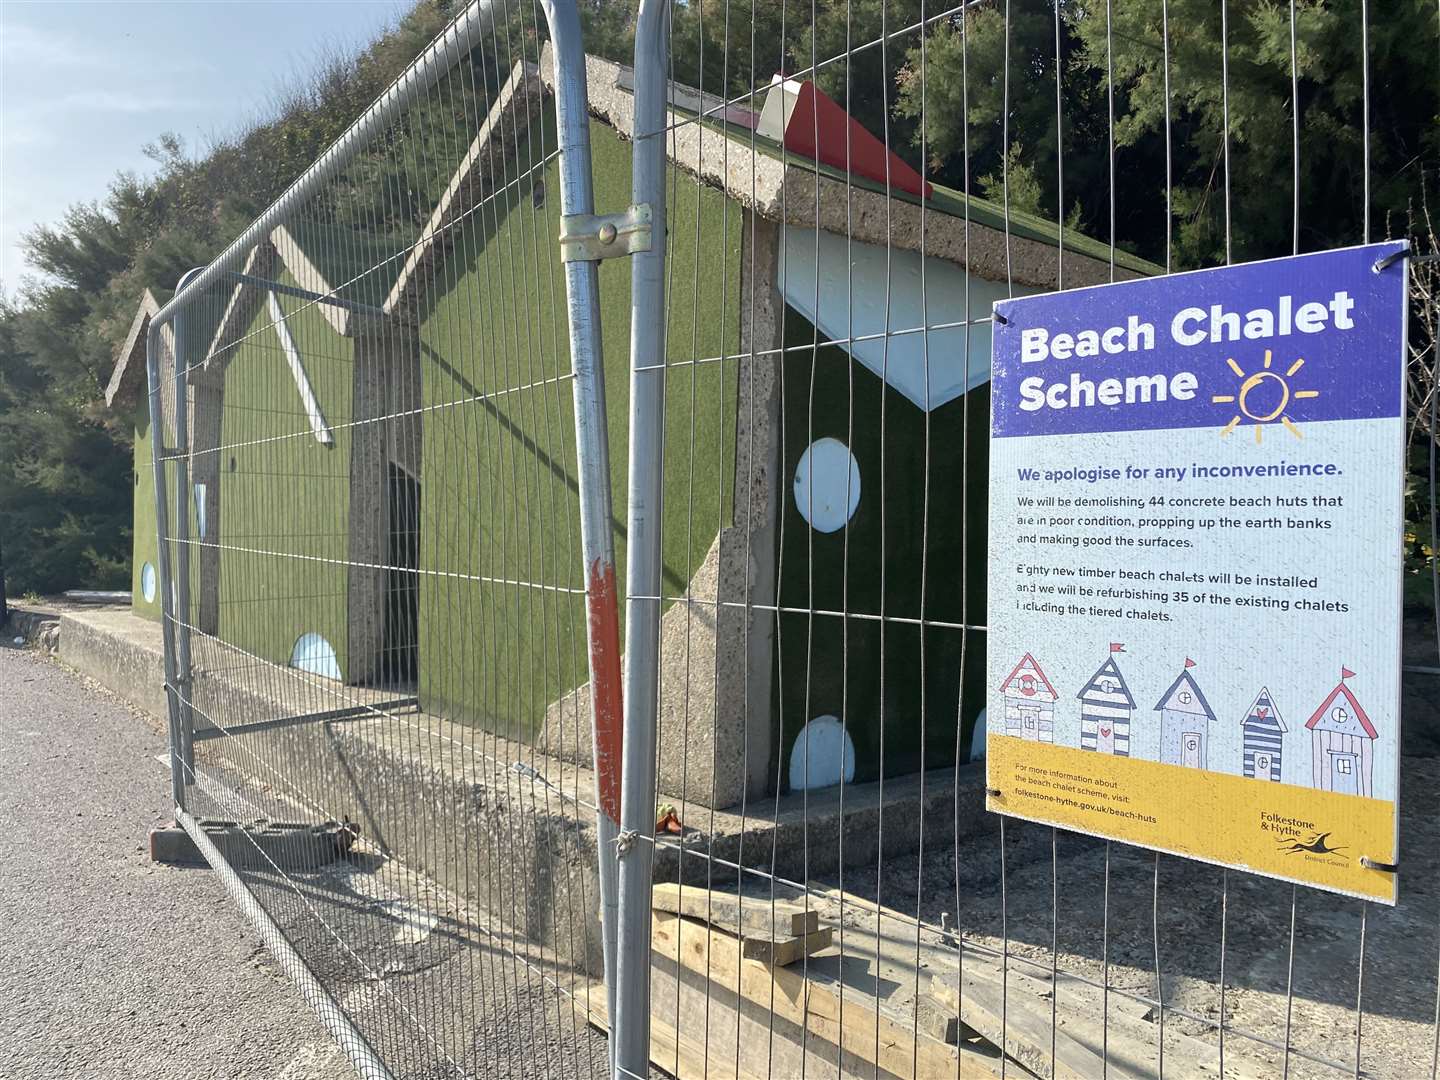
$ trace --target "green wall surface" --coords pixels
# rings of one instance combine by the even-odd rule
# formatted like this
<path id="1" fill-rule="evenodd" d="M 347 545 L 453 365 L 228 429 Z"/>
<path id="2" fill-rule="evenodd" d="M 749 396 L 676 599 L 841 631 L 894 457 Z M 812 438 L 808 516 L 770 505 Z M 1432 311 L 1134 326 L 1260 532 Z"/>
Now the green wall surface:
<path id="1" fill-rule="evenodd" d="M 508 156 L 510 182 L 453 229 L 453 249 L 434 271 L 422 311 L 421 362 L 425 404 L 421 483 L 419 691 L 424 708 L 512 737 L 533 738 L 549 704 L 587 680 L 574 421 L 564 278 L 555 239 L 559 232 L 559 176 L 554 158 L 533 175 L 515 167 L 554 152 L 554 130 L 548 114 Z M 671 252 L 663 534 L 665 595 L 680 595 L 732 511 L 737 363 L 685 363 L 737 352 L 741 212 L 720 193 L 672 170 L 669 213 Z M 619 581 L 624 579 L 630 261 L 618 258 L 600 264 L 601 313 Z M 630 144 L 597 120 L 591 126 L 597 209 L 616 211 L 630 203 Z"/>
<path id="2" fill-rule="evenodd" d="M 987 383 L 926 414 L 838 346 L 824 343 L 804 316 L 786 307 L 782 415 L 782 510 L 777 581 L 780 607 L 851 613 L 861 618 L 791 612 L 778 615 L 775 696 L 778 710 L 771 766 L 782 786 L 788 783 L 791 748 L 803 725 L 822 714 L 841 718 L 855 746 L 857 782 L 954 763 L 960 724 L 959 755 L 966 759 L 973 722 L 984 703 L 985 638 L 982 632 L 913 625 L 897 619 L 984 624 L 990 400 Z M 811 443 L 827 436 L 847 445 L 860 471 L 860 501 L 847 527 L 828 534 L 812 529 L 798 510 L 792 485 L 802 455 Z"/>
<path id="3" fill-rule="evenodd" d="M 349 486 L 354 356 L 353 341 L 340 336 L 312 303 L 282 295 L 280 303 L 320 408 L 334 435 L 333 446 L 317 442 L 266 305 L 262 303 L 228 367 L 225 386 L 220 469 L 220 635 L 225 642 L 279 664 L 288 664 L 296 639 L 305 632 L 319 633 L 333 646 L 342 673 L 347 672 L 347 570 L 343 562 L 349 557 Z M 277 280 L 294 285 L 287 272 Z"/>

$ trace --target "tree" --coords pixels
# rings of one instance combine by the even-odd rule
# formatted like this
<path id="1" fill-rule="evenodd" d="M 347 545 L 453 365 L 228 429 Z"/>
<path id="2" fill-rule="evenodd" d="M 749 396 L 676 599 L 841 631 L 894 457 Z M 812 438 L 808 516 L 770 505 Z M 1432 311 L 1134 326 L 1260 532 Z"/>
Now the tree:
<path id="1" fill-rule="evenodd" d="M 1294 243 L 1294 169 L 1290 6 L 1278 3 L 1229 4 L 1222 43 L 1220 0 L 1128 0 L 1107 5 L 1090 0 L 1061 0 L 1059 10 L 1011 7 L 1008 44 L 1002 7 L 983 4 L 932 29 L 922 50 L 912 45 L 901 77 L 899 111 L 915 120 L 926 102 L 924 134 L 932 167 L 944 180 L 996 197 L 996 168 L 1008 150 L 1012 204 L 1019 186 L 1033 191 L 1035 208 L 1052 217 L 1077 214 L 1102 240 L 1109 237 L 1113 130 L 1115 238 L 1122 245 L 1177 268 L 1225 262 L 1228 208 L 1230 257 L 1235 261 L 1289 253 Z M 1298 91 L 1299 247 L 1310 250 L 1360 242 L 1364 234 L 1364 100 L 1359 0 L 1296 0 L 1294 70 Z M 1372 238 L 1400 228 L 1427 172 L 1440 165 L 1440 88 L 1435 61 L 1436 11 L 1419 0 L 1401 0 L 1400 11 L 1369 19 L 1370 219 Z M 1056 139 L 1056 70 L 1061 83 L 1063 140 Z M 1000 146 L 1007 93 L 1010 146 Z M 1172 183 L 1166 189 L 1167 115 Z M 1065 206 L 1058 205 L 1062 144 Z"/>

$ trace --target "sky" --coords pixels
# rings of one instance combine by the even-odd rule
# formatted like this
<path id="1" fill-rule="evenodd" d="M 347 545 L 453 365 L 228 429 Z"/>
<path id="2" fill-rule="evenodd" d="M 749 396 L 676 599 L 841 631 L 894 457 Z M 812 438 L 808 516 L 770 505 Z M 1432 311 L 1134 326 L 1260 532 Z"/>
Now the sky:
<path id="1" fill-rule="evenodd" d="M 0 287 L 12 295 L 27 272 L 17 242 L 33 225 L 58 222 L 70 205 L 104 198 L 117 171 L 128 170 L 144 175 L 155 168 L 141 149 L 166 131 L 180 134 L 190 152 L 203 154 L 209 138 L 228 134 L 260 114 L 277 90 L 302 78 L 327 51 L 352 49 L 371 40 L 410 6 L 402 0 L 80 0 L 0 0 Z"/>

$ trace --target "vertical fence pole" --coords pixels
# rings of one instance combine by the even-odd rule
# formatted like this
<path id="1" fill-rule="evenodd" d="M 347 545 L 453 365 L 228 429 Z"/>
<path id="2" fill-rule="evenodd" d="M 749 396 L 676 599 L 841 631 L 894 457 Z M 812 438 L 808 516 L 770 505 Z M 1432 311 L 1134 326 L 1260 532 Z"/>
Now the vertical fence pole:
<path id="1" fill-rule="evenodd" d="M 167 501 L 166 462 L 170 449 L 166 444 L 160 357 L 163 346 L 162 323 L 158 316 L 152 316 L 147 333 L 147 378 L 154 487 L 154 505 L 156 525 L 158 584 L 161 594 L 163 658 L 170 752 L 172 795 L 176 807 L 183 810 L 185 806 L 185 787 L 181 762 L 182 744 L 180 734 L 179 700 L 176 695 L 176 660 Z"/>
<path id="2" fill-rule="evenodd" d="M 189 305 L 177 308 L 174 320 L 175 467 L 176 547 L 174 608 L 179 609 L 174 621 L 175 669 L 175 700 L 177 711 L 178 750 L 182 785 L 191 784 L 194 776 L 194 733 L 190 554 L 190 509 L 192 498 L 189 455 L 188 348 L 187 328 Z M 203 266 L 186 271 L 177 284 L 177 293 L 203 271 Z M 201 293 L 192 302 L 204 302 Z M 172 765 L 176 759 L 172 752 Z"/>
<path id="3" fill-rule="evenodd" d="M 565 262 L 569 339 L 572 363 L 582 541 L 587 607 L 587 629 L 597 809 L 597 841 L 608 1018 L 613 1025 L 616 1014 L 616 950 L 618 911 L 616 845 L 620 816 L 622 713 L 619 622 L 612 520 L 612 502 L 598 294 L 598 264 L 593 260 L 579 259 Z M 594 214 L 586 69 L 580 22 L 575 0 L 542 0 L 553 43 L 562 214 L 567 218 Z M 613 1068 L 614 1040 L 610 1050 Z"/>
<path id="4" fill-rule="evenodd" d="M 615 1021 L 611 1030 L 618 1076 L 648 1076 L 651 933 L 652 836 L 656 820 L 655 771 L 661 560 L 661 517 L 665 340 L 664 275 L 666 248 L 665 171 L 666 83 L 669 59 L 665 0 L 642 0 L 636 24 L 632 178 L 632 203 L 651 207 L 652 237 L 649 250 L 632 255 L 630 424 L 625 675 L 624 773 L 621 811 L 619 963 Z"/>

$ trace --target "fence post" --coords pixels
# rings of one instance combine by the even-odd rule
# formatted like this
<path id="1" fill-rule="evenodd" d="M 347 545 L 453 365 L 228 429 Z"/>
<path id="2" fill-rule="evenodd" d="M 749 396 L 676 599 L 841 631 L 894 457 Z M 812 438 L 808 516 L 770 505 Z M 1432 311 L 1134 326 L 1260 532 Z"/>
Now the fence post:
<path id="1" fill-rule="evenodd" d="M 630 421 L 625 676 L 624 774 L 621 811 L 619 960 L 616 1014 L 612 1031 L 617 1077 L 649 1075 L 652 840 L 656 817 L 655 772 L 661 561 L 661 510 L 663 455 L 665 326 L 664 275 L 666 248 L 665 174 L 666 84 L 668 69 L 667 0 L 641 0 L 635 34 L 632 203 L 649 206 L 653 232 L 649 250 L 632 256 Z"/>
<path id="2" fill-rule="evenodd" d="M 176 476 L 176 583 L 173 605 L 180 613 L 174 624 L 175 666 L 175 700 L 178 707 L 176 728 L 182 785 L 192 784 L 194 775 L 194 733 L 190 556 L 190 508 L 193 496 L 190 479 L 190 443 L 189 434 L 187 305 L 176 309 L 174 321 L 175 466 Z M 186 272 L 177 283 L 177 294 L 205 268 L 197 267 Z M 203 294 L 197 293 L 192 303 L 203 302 Z"/>
<path id="3" fill-rule="evenodd" d="M 160 351 L 163 347 L 162 324 L 158 316 L 152 316 L 148 329 L 146 356 L 156 527 L 158 586 L 160 591 L 163 656 L 170 756 L 172 798 L 178 810 L 185 808 L 185 787 L 181 762 L 182 746 L 176 680 L 176 660 L 171 583 L 166 473 L 165 463 L 168 457 L 164 421 Z"/>
<path id="4" fill-rule="evenodd" d="M 597 814 L 597 847 L 608 1018 L 612 1026 L 616 1015 L 618 895 L 616 847 L 620 816 L 622 698 L 620 676 L 619 621 L 612 522 L 612 499 L 598 294 L 598 262 L 592 258 L 566 258 L 565 264 L 570 352 L 572 363 L 582 541 L 587 609 L 587 630 Z M 592 218 L 594 208 L 585 54 L 576 0 L 542 0 L 553 48 L 562 214 L 567 226 Z M 615 1041 L 609 1042 L 613 1068 Z"/>

